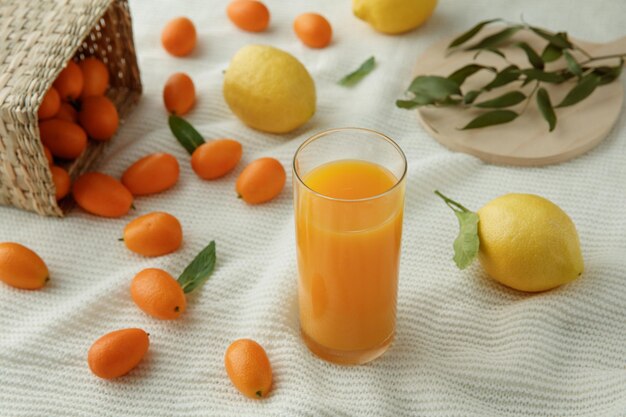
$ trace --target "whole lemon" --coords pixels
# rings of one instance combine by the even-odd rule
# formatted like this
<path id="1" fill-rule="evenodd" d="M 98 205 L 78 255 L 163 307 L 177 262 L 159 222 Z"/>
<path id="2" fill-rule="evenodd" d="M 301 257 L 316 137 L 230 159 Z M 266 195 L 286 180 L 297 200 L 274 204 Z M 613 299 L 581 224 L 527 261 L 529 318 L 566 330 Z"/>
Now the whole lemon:
<path id="1" fill-rule="evenodd" d="M 237 117 L 250 127 L 270 133 L 284 133 L 294 130 L 309 120 L 316 111 L 316 93 L 314 81 L 304 66 L 290 54 L 274 47 L 261 45 L 248 45 L 239 50 L 232 59 L 225 75 L 223 87 L 223 95 L 230 108 Z"/>
<path id="2" fill-rule="evenodd" d="M 578 235 L 574 224 L 567 214 L 555 204 L 542 197 L 529 194 L 507 194 L 490 201 L 477 212 L 479 217 L 478 232 L 480 242 L 479 259 L 483 267 L 490 277 L 505 285 L 518 290 L 530 292 L 544 291 L 572 281 L 582 274 L 584 267 Z"/>
<path id="3" fill-rule="evenodd" d="M 397 34 L 409 31 L 423 24 L 433 13 L 438 0 L 353 0 L 353 12 L 358 18 L 367 22 L 378 31 L 389 34 Z"/>

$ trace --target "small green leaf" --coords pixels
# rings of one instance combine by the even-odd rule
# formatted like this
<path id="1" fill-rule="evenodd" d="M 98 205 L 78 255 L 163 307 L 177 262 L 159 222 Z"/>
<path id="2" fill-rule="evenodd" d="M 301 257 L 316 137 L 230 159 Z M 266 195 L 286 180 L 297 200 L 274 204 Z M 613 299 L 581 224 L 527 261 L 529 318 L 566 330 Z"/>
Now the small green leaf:
<path id="1" fill-rule="evenodd" d="M 533 81 L 534 81 L 534 80 L 530 78 L 526 78 L 523 82 L 521 86 L 522 88 L 525 87 L 525 86 Z"/>
<path id="2" fill-rule="evenodd" d="M 471 90 L 464 94 L 463 99 L 463 103 L 466 104 L 472 104 L 481 93 L 483 91 L 479 90 Z"/>
<path id="3" fill-rule="evenodd" d="M 566 42 L 570 42 L 571 45 L 571 43 L 569 40 L 567 32 L 557 32 L 555 36 L 556 36 L 562 39 L 562 41 Z M 572 45 L 573 47 L 573 44 Z"/>
<path id="4" fill-rule="evenodd" d="M 479 216 L 475 213 L 469 210 L 460 204 L 448 198 L 438 191 L 435 191 L 435 194 L 442 198 L 447 205 L 453 210 L 459 222 L 459 232 L 453 244 L 454 254 L 453 260 L 459 269 L 465 269 L 471 264 L 478 254 L 480 243 L 478 233 Z"/>
<path id="5" fill-rule="evenodd" d="M 447 98 L 443 100 L 436 103 L 434 104 L 437 106 L 441 106 L 443 107 L 448 106 L 452 106 L 460 104 L 462 101 L 462 99 L 447 97 Z"/>
<path id="6" fill-rule="evenodd" d="M 459 102 L 449 96 L 454 95 L 461 96 L 460 88 L 456 82 L 447 78 L 439 76 L 418 76 L 412 82 L 407 90 L 415 95 L 411 100 L 397 100 L 396 105 L 401 108 L 412 108 L 420 106 L 433 104 L 436 105 L 451 105 Z"/>
<path id="7" fill-rule="evenodd" d="M 558 60 L 562 55 L 562 48 L 556 46 L 550 43 L 548 43 L 544 49 L 541 55 L 542 60 L 546 63 L 552 62 Z"/>
<path id="8" fill-rule="evenodd" d="M 482 114 L 474 119 L 464 127 L 461 129 L 464 130 L 487 127 L 506 123 L 510 122 L 518 117 L 518 113 L 510 110 L 494 110 Z"/>
<path id="9" fill-rule="evenodd" d="M 517 32 L 522 29 L 522 26 L 517 25 L 515 26 L 508 27 L 498 32 L 483 39 L 474 45 L 467 48 L 467 50 L 472 50 L 492 48 L 497 46 L 501 44 L 513 36 Z"/>
<path id="10" fill-rule="evenodd" d="M 537 96 L 536 99 L 538 107 L 542 115 L 549 125 L 549 132 L 553 131 L 556 125 L 557 120 L 548 92 L 544 88 L 540 88 L 537 92 Z"/>
<path id="11" fill-rule="evenodd" d="M 191 124 L 181 117 L 174 115 L 170 115 L 168 120 L 171 131 L 182 146 L 187 150 L 189 154 L 193 154 L 194 150 L 199 146 L 206 143 L 200 134 Z"/>
<path id="12" fill-rule="evenodd" d="M 487 67 L 482 65 L 474 64 L 469 64 L 451 73 L 447 78 L 455 82 L 460 87 L 466 79 L 477 72 L 483 69 L 487 69 L 491 71 L 496 71 L 496 69 L 492 67 Z"/>
<path id="13" fill-rule="evenodd" d="M 448 48 L 452 48 L 460 45 L 466 42 L 472 38 L 487 25 L 496 21 L 498 21 L 501 19 L 493 19 L 480 22 L 470 29 L 453 40 L 448 46 Z"/>
<path id="14" fill-rule="evenodd" d="M 579 64 L 571 54 L 566 50 L 567 51 L 563 51 L 563 54 L 566 61 L 568 70 L 575 75 L 579 77 L 581 77 L 583 73 L 583 72 Z"/>
<path id="15" fill-rule="evenodd" d="M 553 34 L 544 30 L 540 28 L 534 27 L 530 27 L 531 30 L 538 35 L 543 38 L 550 42 L 550 44 L 562 49 L 571 49 L 573 46 L 567 38 L 567 34 L 563 33 Z"/>
<path id="16" fill-rule="evenodd" d="M 441 106 L 450 106 L 461 102 L 460 98 L 456 99 L 449 96 L 455 94 L 461 96 L 461 90 L 456 82 L 447 78 L 434 75 L 420 75 L 414 79 L 408 90 L 416 96 L 408 100 L 396 100 L 396 106 L 402 109 L 412 109 L 416 107 L 425 106 L 431 104 Z"/>
<path id="17" fill-rule="evenodd" d="M 455 82 L 447 78 L 439 76 L 418 76 L 413 81 L 409 87 L 408 90 L 416 95 L 434 99 L 436 101 L 445 99 L 453 94 L 461 95 L 459 85 Z"/>
<path id="18" fill-rule="evenodd" d="M 375 58 L 376 57 L 372 56 L 362 63 L 359 68 L 345 76 L 338 83 L 343 86 L 352 86 L 356 84 L 360 81 L 366 76 L 374 70 L 375 66 Z"/>
<path id="19" fill-rule="evenodd" d="M 621 74 L 624 61 L 623 59 L 620 59 L 620 64 L 614 67 L 604 66 L 594 68 L 593 72 L 601 77 L 600 85 L 604 85 L 612 82 L 618 78 Z"/>
<path id="20" fill-rule="evenodd" d="M 423 103 L 418 100 L 412 99 L 410 100 L 396 100 L 396 105 L 398 108 L 407 109 L 412 109 L 428 104 L 433 104 L 431 103 Z"/>
<path id="21" fill-rule="evenodd" d="M 506 59 L 506 55 L 503 52 L 496 48 L 486 48 L 482 50 L 485 51 L 490 52 L 499 56 L 505 59 Z"/>
<path id="22" fill-rule="evenodd" d="M 417 95 L 412 98 L 407 100 L 400 99 L 396 101 L 396 106 L 400 108 L 407 109 L 411 109 L 422 106 L 435 104 L 436 100 L 431 97 L 424 95 Z"/>
<path id="23" fill-rule="evenodd" d="M 395 104 L 398 108 L 405 109 L 413 109 L 422 105 L 412 100 L 396 100 Z"/>
<path id="24" fill-rule="evenodd" d="M 506 59 L 506 56 L 503 52 L 496 48 L 487 48 L 483 49 L 479 49 L 474 55 L 472 60 L 476 60 L 481 53 L 486 52 L 490 52 L 499 56 L 504 59 Z"/>
<path id="25" fill-rule="evenodd" d="M 519 79 L 521 73 L 518 67 L 514 65 L 511 65 L 498 72 L 492 81 L 483 88 L 486 90 L 490 90 L 510 83 Z"/>
<path id="26" fill-rule="evenodd" d="M 569 92 L 561 102 L 556 106 L 557 108 L 571 106 L 581 101 L 593 93 L 593 92 L 600 84 L 602 80 L 600 76 L 592 72 L 581 78 L 576 85 Z"/>
<path id="27" fill-rule="evenodd" d="M 460 270 L 465 269 L 470 265 L 476 257 L 479 249 L 479 239 L 477 230 L 479 221 L 479 218 L 477 214 L 473 212 L 463 212 L 455 211 L 455 215 L 457 216 L 459 223 L 459 233 L 453 244 L 454 252 L 455 253 L 453 259 Z"/>
<path id="28" fill-rule="evenodd" d="M 522 93 L 518 91 L 511 91 L 493 99 L 488 100 L 475 104 L 476 107 L 485 108 L 503 108 L 513 106 L 518 104 L 525 100 L 526 96 Z"/>
<path id="29" fill-rule="evenodd" d="M 522 70 L 522 74 L 526 75 L 525 85 L 529 82 L 534 80 L 538 80 L 544 82 L 552 83 L 556 84 L 564 82 L 566 79 L 560 73 L 556 72 L 548 72 L 532 68 Z"/>
<path id="30" fill-rule="evenodd" d="M 213 271 L 216 263 L 216 246 L 215 241 L 211 241 L 194 259 L 185 269 L 177 280 L 185 293 L 189 293 L 206 281 Z"/>
<path id="31" fill-rule="evenodd" d="M 520 42 L 515 45 L 520 48 L 525 52 L 530 63 L 534 68 L 540 69 L 544 69 L 544 62 L 542 58 L 525 42 Z"/>

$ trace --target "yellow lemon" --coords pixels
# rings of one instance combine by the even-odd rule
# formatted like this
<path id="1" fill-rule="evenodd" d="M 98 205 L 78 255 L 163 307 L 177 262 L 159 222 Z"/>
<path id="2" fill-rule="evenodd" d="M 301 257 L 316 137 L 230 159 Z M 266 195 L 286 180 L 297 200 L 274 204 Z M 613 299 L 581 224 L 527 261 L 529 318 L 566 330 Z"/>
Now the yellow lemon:
<path id="1" fill-rule="evenodd" d="M 284 133 L 294 130 L 309 120 L 316 111 L 316 93 L 314 81 L 304 66 L 290 54 L 274 47 L 261 45 L 248 45 L 239 50 L 232 59 L 225 75 L 223 87 L 223 95 L 229 107 L 237 117 L 250 127 L 270 133 Z"/>
<path id="2" fill-rule="evenodd" d="M 378 31 L 389 34 L 396 34 L 409 31 L 423 24 L 432 14 L 437 4 L 437 0 L 353 0 L 353 12 L 358 18 L 367 22 Z"/>
<path id="3" fill-rule="evenodd" d="M 479 217 L 478 232 L 480 241 L 479 260 L 489 276 L 503 284 L 518 290 L 532 292 L 547 290 L 574 280 L 582 274 L 584 267 L 578 235 L 574 224 L 567 214 L 555 204 L 539 196 L 528 194 L 508 194 L 497 198 L 488 203 L 477 212 Z"/>

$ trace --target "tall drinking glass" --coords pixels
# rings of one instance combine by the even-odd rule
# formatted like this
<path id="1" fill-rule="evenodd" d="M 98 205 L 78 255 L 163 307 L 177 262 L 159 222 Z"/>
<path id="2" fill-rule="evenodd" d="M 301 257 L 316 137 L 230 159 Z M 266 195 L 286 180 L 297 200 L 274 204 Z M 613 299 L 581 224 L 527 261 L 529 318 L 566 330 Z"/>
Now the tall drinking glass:
<path id="1" fill-rule="evenodd" d="M 368 362 L 383 354 L 391 343 L 395 334 L 397 292 L 405 186 L 404 182 L 407 166 L 406 159 L 400 147 L 388 137 L 372 130 L 356 128 L 341 128 L 322 132 L 306 140 L 296 152 L 293 163 L 295 220 L 299 277 L 299 312 L 302 337 L 309 349 L 322 359 L 341 364 L 359 364 Z"/>

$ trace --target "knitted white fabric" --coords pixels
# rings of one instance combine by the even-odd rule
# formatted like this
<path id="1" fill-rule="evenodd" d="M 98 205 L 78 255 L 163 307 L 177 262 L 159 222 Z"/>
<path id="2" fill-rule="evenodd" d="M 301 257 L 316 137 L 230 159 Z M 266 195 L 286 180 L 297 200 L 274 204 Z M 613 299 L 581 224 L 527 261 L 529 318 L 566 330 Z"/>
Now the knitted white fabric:
<path id="1" fill-rule="evenodd" d="M 626 410 L 626 118 L 623 113 L 615 129 L 598 148 L 570 162 L 545 168 L 492 167 L 470 156 L 450 152 L 431 138 L 419 125 L 413 112 L 397 109 L 393 103 L 409 84 L 416 57 L 432 42 L 461 31 L 486 18 L 501 17 L 567 31 L 578 38 L 601 42 L 625 35 L 626 1 L 542 0 L 442 0 L 433 18 L 421 29 L 402 36 L 383 36 L 352 16 L 350 1 L 265 0 L 272 13 L 271 27 L 265 34 L 242 33 L 225 17 L 226 0 L 139 0 L 130 2 L 145 94 L 99 163 L 98 170 L 117 176 L 135 159 L 155 151 L 171 152 L 181 163 L 181 179 L 172 191 L 135 200 L 137 210 L 122 219 L 101 219 L 76 210 L 64 219 L 45 218 L 11 208 L 0 207 L 0 241 L 18 241 L 37 251 L 51 268 L 51 282 L 41 291 L 27 292 L 0 285 L 0 416 L 8 416 L 336 416 L 625 416 Z M 264 155 L 278 158 L 288 168 L 297 145 L 320 129 L 357 125 L 378 130 L 397 140 L 409 159 L 396 340 L 385 355 L 367 366 L 339 367 L 316 359 L 299 337 L 291 182 L 275 202 L 250 207 L 235 197 L 234 182 L 246 163 Z M 561 206 L 573 219 L 580 234 L 586 269 L 579 281 L 552 291 L 531 296 L 510 290 L 488 279 L 478 265 L 459 272 L 450 258 L 458 221 L 432 190 L 437 188 L 474 210 L 501 193 L 522 192 L 541 194 Z M 222 74 L 234 52 L 248 43 L 271 44 L 290 52 L 304 63 L 316 81 L 319 111 L 310 122 L 294 133 L 280 136 L 265 134 L 246 128 L 228 109 L 221 94 Z M 170 134 L 160 93 L 166 78 L 175 71 L 189 72 L 197 87 L 198 103 L 189 118 L 207 138 L 234 137 L 244 145 L 244 158 L 235 171 L 219 181 L 202 181 L 192 172 L 187 154 Z M 212 278 L 188 298 L 188 311 L 176 322 L 157 321 L 142 313 L 131 300 L 128 284 L 136 272 L 147 267 L 160 267 L 176 275 L 212 239 L 217 240 L 218 265 Z M 130 375 L 113 381 L 100 380 L 89 371 L 85 357 L 92 342 L 107 331 L 136 326 L 150 332 L 151 346 L 145 359 Z M 230 342 L 241 337 L 252 337 L 266 348 L 275 372 L 271 397 L 261 401 L 247 400 L 232 387 L 223 368 L 223 353 Z M 185 233 L 183 248 L 174 254 L 150 260 L 131 253 L 117 240 L 129 219 L 156 210 L 171 212 L 181 220 Z M 160 46 L 160 32 L 166 21 L 181 14 L 193 18 L 199 34 L 198 48 L 190 58 L 170 57 Z M 333 45 L 320 51 L 306 48 L 293 34 L 292 23 L 297 14 L 310 11 L 322 12 L 334 26 Z M 342 88 L 335 82 L 374 54 L 378 62 L 376 70 L 354 88 Z"/>

